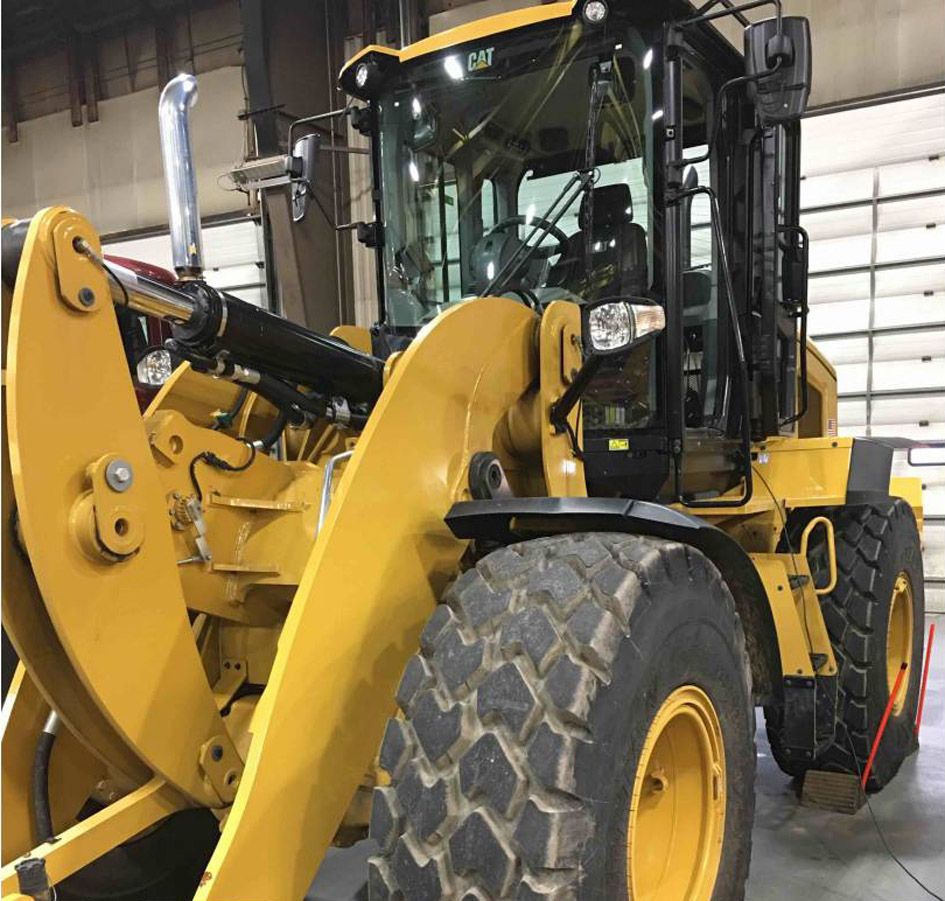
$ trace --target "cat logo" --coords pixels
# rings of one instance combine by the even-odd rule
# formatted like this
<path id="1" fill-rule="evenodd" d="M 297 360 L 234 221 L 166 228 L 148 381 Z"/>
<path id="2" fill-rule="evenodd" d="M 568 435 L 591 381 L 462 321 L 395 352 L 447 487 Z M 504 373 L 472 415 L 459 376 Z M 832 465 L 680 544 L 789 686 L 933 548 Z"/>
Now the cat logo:
<path id="1" fill-rule="evenodd" d="M 471 52 L 468 57 L 467 71 L 474 72 L 492 67 L 494 47 L 489 48 Z"/>

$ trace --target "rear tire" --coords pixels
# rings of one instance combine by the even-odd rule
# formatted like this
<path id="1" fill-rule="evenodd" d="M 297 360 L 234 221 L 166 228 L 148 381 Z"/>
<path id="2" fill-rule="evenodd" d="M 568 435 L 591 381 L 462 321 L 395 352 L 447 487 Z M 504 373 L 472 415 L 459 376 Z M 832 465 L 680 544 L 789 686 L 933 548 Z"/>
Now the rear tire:
<path id="1" fill-rule="evenodd" d="M 924 575 L 918 531 L 911 507 L 903 499 L 892 499 L 888 503 L 812 511 L 807 518 L 790 523 L 793 547 L 797 547 L 802 529 L 811 516 L 825 513 L 834 524 L 838 577 L 835 590 L 821 598 L 821 607 L 839 669 L 837 733 L 834 743 L 807 765 L 787 758 L 782 751 L 780 710 L 776 706 L 765 709 L 771 751 L 783 772 L 799 778 L 810 768 L 860 775 L 890 696 L 892 685 L 901 660 L 909 664 L 903 689 L 880 743 L 867 788 L 876 792 L 889 783 L 915 745 L 913 730 L 917 708 L 923 647 L 924 611 Z M 830 581 L 825 532 L 818 527 L 812 535 L 807 554 L 815 584 L 822 585 Z M 909 592 L 895 591 L 902 579 L 908 586 Z"/>
<path id="2" fill-rule="evenodd" d="M 742 899 L 748 870 L 754 802 L 755 749 L 750 674 L 743 633 L 730 592 L 713 565 L 700 552 L 681 544 L 638 536 L 592 534 L 549 537 L 520 544 L 489 554 L 453 584 L 421 635 L 421 651 L 409 661 L 396 697 L 404 716 L 389 722 L 380 761 L 391 776 L 391 786 L 376 789 L 370 833 L 381 849 L 370 865 L 370 899 L 620 899 L 634 896 L 628 882 L 643 886 L 636 897 L 688 897 L 696 901 Z M 666 810 L 685 812 L 685 822 L 672 814 L 665 842 L 654 840 Z M 687 770 L 677 750 L 698 747 Z M 683 873 L 691 891 L 665 882 Z M 688 828 L 689 844 L 674 839 Z"/>

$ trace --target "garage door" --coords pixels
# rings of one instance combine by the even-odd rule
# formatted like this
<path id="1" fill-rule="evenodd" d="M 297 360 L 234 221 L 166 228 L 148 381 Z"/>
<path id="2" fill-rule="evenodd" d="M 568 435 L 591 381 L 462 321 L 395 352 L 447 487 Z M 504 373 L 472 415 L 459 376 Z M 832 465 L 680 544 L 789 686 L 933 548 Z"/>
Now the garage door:
<path id="1" fill-rule="evenodd" d="M 837 369 L 840 396 L 839 421 L 841 435 L 898 436 L 923 440 L 945 440 L 945 92 L 811 117 L 803 124 L 802 222 L 811 236 L 810 332 Z M 909 467 L 905 452 L 896 454 L 896 474 L 921 476 L 925 489 L 925 563 L 928 608 L 945 612 L 945 466 Z M 926 461 L 943 460 L 943 451 L 924 453 Z"/>
<path id="2" fill-rule="evenodd" d="M 205 225 L 202 229 L 206 280 L 211 285 L 258 306 L 267 307 L 265 256 L 262 229 L 256 220 L 245 218 L 237 221 Z M 169 235 L 165 232 L 148 236 L 116 240 L 102 239 L 106 252 L 137 259 L 173 270 Z"/>

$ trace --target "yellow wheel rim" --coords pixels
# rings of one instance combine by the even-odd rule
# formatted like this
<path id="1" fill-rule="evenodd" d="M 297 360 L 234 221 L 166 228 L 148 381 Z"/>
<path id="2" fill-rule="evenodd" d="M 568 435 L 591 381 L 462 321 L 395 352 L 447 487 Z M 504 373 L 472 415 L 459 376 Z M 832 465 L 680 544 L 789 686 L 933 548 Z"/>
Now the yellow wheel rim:
<path id="1" fill-rule="evenodd" d="M 649 729 L 635 776 L 628 820 L 627 883 L 633 901 L 708 901 L 712 895 L 721 859 L 724 833 L 726 782 L 724 746 L 718 716 L 709 697 L 699 688 L 688 684 L 673 691 L 659 709 Z"/>
<path id="2" fill-rule="evenodd" d="M 897 676 L 903 664 L 911 667 L 913 638 L 913 591 L 908 575 L 904 572 L 900 572 L 895 582 L 892 593 L 886 643 L 887 681 L 889 695 L 893 692 Z M 907 671 L 892 708 L 893 715 L 898 715 L 904 707 L 909 679 Z"/>

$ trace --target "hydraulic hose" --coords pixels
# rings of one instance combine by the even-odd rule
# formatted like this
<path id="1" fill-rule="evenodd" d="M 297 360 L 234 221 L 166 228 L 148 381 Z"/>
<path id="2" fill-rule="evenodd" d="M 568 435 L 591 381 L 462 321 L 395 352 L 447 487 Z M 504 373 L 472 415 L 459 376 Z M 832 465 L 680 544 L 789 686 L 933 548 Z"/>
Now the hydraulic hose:
<path id="1" fill-rule="evenodd" d="M 47 842 L 55 836 L 53 828 L 50 809 L 49 792 L 49 774 L 50 758 L 60 724 L 59 715 L 53 710 L 47 718 L 39 737 L 34 755 L 31 773 L 31 793 L 38 843 Z"/>
<path id="2" fill-rule="evenodd" d="M 269 452 L 279 439 L 289 420 L 289 415 L 288 410 L 282 408 L 270 432 L 257 442 L 261 451 L 265 452 Z"/>

